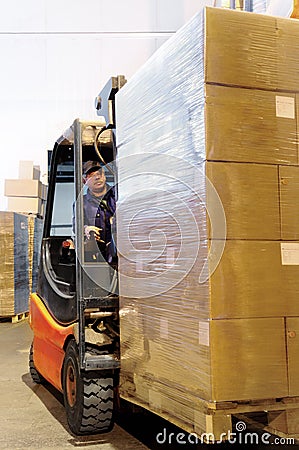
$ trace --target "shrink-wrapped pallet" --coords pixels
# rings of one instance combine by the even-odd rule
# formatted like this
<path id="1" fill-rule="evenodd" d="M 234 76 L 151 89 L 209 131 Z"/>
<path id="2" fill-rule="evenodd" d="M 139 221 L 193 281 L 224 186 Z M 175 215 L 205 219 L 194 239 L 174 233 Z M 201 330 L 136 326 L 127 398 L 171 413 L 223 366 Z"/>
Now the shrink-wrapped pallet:
<path id="1" fill-rule="evenodd" d="M 291 20 L 206 7 L 163 45 L 117 94 L 118 199 L 117 216 L 121 313 L 122 394 L 194 430 L 205 429 L 205 416 L 200 402 L 239 402 L 298 395 L 299 383 L 294 382 L 294 363 L 287 357 L 290 346 L 286 325 L 288 316 L 299 316 L 299 280 L 298 213 L 292 210 L 297 203 L 298 173 L 298 61 L 291 53 L 294 37 L 299 35 L 299 23 Z"/>
<path id="2" fill-rule="evenodd" d="M 29 268 L 28 245 L 28 220 L 27 216 L 16 213 L 8 212 L 0 212 L 0 242 L 1 250 L 0 254 L 1 264 L 0 285 L 1 283 L 0 296 L 0 316 L 13 316 L 28 311 L 29 287 Z"/>

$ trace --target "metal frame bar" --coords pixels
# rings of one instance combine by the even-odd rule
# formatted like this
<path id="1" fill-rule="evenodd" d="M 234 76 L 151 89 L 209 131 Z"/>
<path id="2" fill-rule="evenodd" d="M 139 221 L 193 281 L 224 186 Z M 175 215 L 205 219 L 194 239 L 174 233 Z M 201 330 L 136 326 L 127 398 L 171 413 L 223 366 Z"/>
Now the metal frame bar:
<path id="1" fill-rule="evenodd" d="M 75 209 L 76 213 L 75 228 L 76 247 L 77 251 L 76 264 L 76 269 L 77 301 L 77 305 L 79 341 L 79 363 L 81 368 L 84 368 L 85 345 L 84 316 L 84 296 L 83 269 L 82 265 L 84 249 L 83 248 L 83 236 L 82 232 L 83 226 L 83 194 L 82 190 L 83 186 L 82 175 L 82 167 L 83 163 L 82 156 L 82 124 L 78 118 L 74 122 L 74 149 L 75 171 L 75 192 L 76 198 Z"/>

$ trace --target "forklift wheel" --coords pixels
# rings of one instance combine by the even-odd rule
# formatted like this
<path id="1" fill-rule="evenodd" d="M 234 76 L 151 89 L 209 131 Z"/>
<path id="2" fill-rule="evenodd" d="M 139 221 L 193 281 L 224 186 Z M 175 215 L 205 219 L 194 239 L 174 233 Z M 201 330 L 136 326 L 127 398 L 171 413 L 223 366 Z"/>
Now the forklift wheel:
<path id="1" fill-rule="evenodd" d="M 77 343 L 72 339 L 67 346 L 63 367 L 63 387 L 64 401 L 68 423 L 72 432 L 78 435 L 83 434 L 90 434 L 108 432 L 113 428 L 113 375 L 99 377 L 99 373 L 94 371 L 88 372 L 81 372 L 79 368 L 79 357 Z"/>
<path id="2" fill-rule="evenodd" d="M 33 355 L 33 343 L 32 343 L 30 348 L 29 359 L 29 369 L 32 380 L 36 383 L 39 384 L 43 383 L 44 379 L 41 374 L 37 371 L 34 364 Z"/>

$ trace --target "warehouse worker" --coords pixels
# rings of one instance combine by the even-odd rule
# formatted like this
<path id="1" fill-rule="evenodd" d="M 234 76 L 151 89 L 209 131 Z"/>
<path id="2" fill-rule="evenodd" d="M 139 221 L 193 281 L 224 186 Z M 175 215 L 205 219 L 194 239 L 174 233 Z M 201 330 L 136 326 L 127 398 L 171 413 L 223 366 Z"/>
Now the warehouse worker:
<path id="1" fill-rule="evenodd" d="M 98 161 L 86 161 L 83 166 L 83 181 L 87 186 L 87 192 L 83 196 L 84 220 L 84 226 L 85 242 L 90 241 L 93 234 L 103 257 L 110 264 L 115 257 L 116 252 L 112 234 L 113 217 L 115 212 L 116 204 L 114 188 L 109 187 L 106 182 L 106 178 L 104 169 Z"/>

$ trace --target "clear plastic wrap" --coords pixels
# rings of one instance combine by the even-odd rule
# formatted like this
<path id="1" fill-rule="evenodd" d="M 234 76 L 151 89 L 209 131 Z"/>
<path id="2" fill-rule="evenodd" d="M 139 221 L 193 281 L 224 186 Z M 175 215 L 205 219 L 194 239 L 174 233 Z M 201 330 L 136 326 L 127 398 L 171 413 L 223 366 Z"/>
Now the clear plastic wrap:
<path id="1" fill-rule="evenodd" d="M 40 256 L 40 252 L 42 236 L 43 228 L 43 220 L 33 215 L 28 217 L 29 233 L 29 240 L 28 244 L 29 254 L 29 279 L 30 293 L 36 291 L 37 283 L 38 271 Z"/>
<path id="2" fill-rule="evenodd" d="M 292 37 L 299 35 L 299 21 L 207 7 L 167 41 L 117 94 L 118 199 L 117 214 L 121 311 L 122 394 L 139 402 L 192 430 L 204 429 L 204 418 L 199 399 L 206 402 L 242 401 L 298 395 L 299 384 L 289 385 L 287 355 L 288 338 L 284 329 L 287 316 L 299 316 L 299 297 L 298 188 L 298 63 L 291 54 Z"/>
<path id="3" fill-rule="evenodd" d="M 252 3 L 252 11 L 255 13 L 265 13 L 267 8 L 267 0 L 253 0 Z"/>

